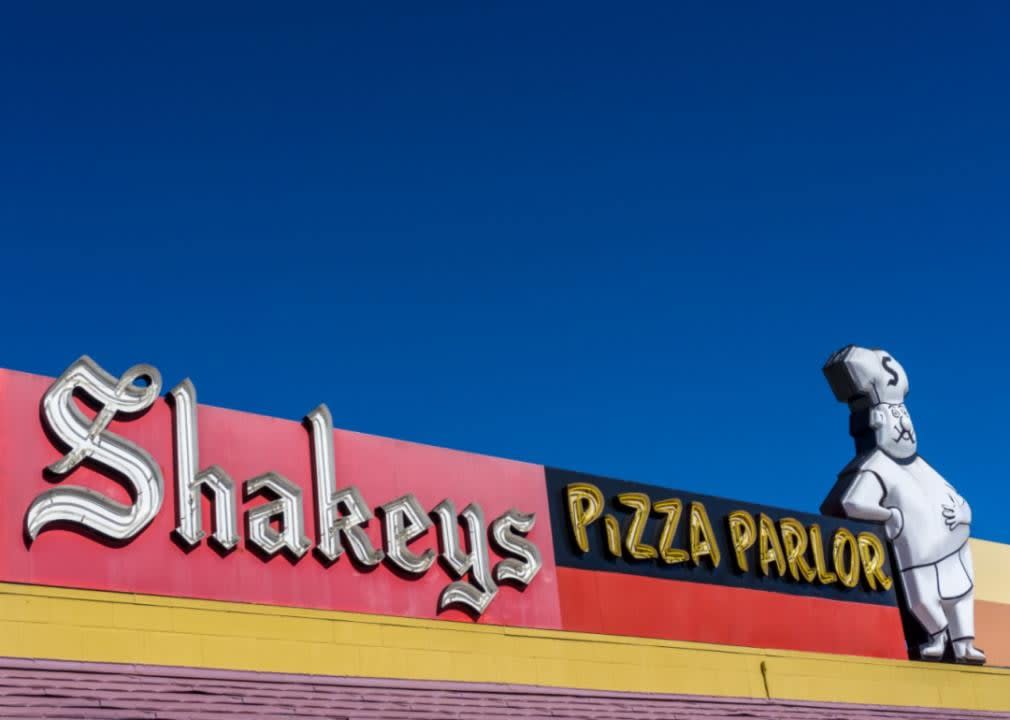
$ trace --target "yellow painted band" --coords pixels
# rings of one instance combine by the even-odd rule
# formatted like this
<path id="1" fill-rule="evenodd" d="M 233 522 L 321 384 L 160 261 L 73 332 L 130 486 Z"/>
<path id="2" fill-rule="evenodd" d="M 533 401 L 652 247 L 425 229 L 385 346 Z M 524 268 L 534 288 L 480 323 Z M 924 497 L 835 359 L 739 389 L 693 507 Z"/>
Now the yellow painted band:
<path id="1" fill-rule="evenodd" d="M 975 573 L 975 599 L 999 603 L 1010 604 L 1010 545 L 975 539 L 970 540 Z"/>
<path id="2" fill-rule="evenodd" d="M 527 684 L 605 690 L 695 694 L 1010 711 L 1010 669 L 978 668 L 552 631 L 533 630 L 450 622 L 24 585 L 0 584 L 0 656 L 185 666 L 315 674 Z"/>

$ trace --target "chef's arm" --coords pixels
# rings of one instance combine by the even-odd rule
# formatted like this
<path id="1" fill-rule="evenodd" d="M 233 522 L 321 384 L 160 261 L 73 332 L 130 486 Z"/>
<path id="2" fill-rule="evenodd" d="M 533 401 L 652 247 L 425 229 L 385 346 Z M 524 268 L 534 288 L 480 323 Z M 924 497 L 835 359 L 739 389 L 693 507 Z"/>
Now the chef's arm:
<path id="1" fill-rule="evenodd" d="M 891 510 L 880 505 L 884 498 L 884 489 L 874 472 L 862 471 L 855 477 L 842 499 L 842 505 L 848 518 L 871 521 L 886 522 L 891 516 Z"/>

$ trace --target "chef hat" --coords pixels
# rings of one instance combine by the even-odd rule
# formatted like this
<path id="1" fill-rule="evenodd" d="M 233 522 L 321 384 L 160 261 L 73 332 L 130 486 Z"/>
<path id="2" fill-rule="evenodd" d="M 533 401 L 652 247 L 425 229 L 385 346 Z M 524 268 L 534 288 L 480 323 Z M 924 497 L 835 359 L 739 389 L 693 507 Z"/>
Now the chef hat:
<path id="1" fill-rule="evenodd" d="M 882 403 L 893 404 L 903 404 L 909 388 L 907 375 L 901 365 L 885 351 L 849 345 L 832 354 L 822 369 L 837 400 L 848 403 L 852 411 Z"/>

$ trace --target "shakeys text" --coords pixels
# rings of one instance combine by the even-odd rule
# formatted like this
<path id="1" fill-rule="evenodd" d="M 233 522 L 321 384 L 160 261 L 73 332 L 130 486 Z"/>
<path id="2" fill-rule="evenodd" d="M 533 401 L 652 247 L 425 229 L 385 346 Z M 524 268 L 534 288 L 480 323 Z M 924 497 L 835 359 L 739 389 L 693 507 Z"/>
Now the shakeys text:
<path id="1" fill-rule="evenodd" d="M 308 414 L 304 420 L 310 434 L 315 495 L 316 552 L 326 564 L 335 562 L 345 553 L 361 566 L 372 567 L 384 561 L 412 577 L 426 573 L 438 557 L 432 548 L 416 553 L 409 545 L 437 524 L 441 560 L 455 578 L 444 587 L 439 598 L 439 611 L 453 605 L 481 616 L 498 592 L 500 582 L 528 586 L 543 566 L 539 549 L 525 536 L 535 527 L 536 515 L 511 508 L 487 524 L 481 505 L 471 502 L 459 512 L 449 498 L 427 512 L 415 495 L 409 493 L 377 507 L 384 547 L 375 547 L 364 528 L 375 515 L 357 486 L 338 488 L 334 451 L 334 430 L 329 410 L 322 404 Z M 49 388 L 42 398 L 41 417 L 52 440 L 66 454 L 46 469 L 59 480 L 85 462 L 126 483 L 133 503 L 122 503 L 87 487 L 64 485 L 44 491 L 31 502 L 25 518 L 25 532 L 33 543 L 42 531 L 71 525 L 115 541 L 127 541 L 139 535 L 161 511 L 166 489 L 161 467 L 145 449 L 107 429 L 114 418 L 128 422 L 148 410 L 159 397 L 162 383 L 159 371 L 150 365 L 134 365 L 117 379 L 85 355 L 73 363 Z M 196 390 L 187 379 L 168 392 L 174 411 L 176 536 L 183 545 L 195 548 L 205 537 L 201 497 L 206 495 L 213 507 L 213 528 L 209 539 L 226 552 L 240 546 L 238 488 L 225 469 L 217 465 L 200 467 Z M 299 486 L 276 472 L 267 471 L 242 483 L 246 501 L 263 495 L 268 501 L 246 509 L 247 541 L 253 550 L 267 557 L 283 552 L 296 562 L 314 546 L 307 535 L 303 492 Z M 491 566 L 489 541 L 504 559 Z M 85 413 L 75 395 L 96 412 L 92 418 Z M 461 543 L 460 524 L 466 540 Z"/>

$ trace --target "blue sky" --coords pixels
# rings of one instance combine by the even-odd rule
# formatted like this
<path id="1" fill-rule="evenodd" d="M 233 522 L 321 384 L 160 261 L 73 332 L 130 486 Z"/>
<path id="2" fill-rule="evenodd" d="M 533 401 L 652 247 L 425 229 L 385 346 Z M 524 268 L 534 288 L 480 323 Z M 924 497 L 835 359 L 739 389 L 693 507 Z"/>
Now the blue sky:
<path id="1" fill-rule="evenodd" d="M 814 511 L 852 453 L 845 408 L 835 403 L 819 369 L 829 353 L 848 342 L 887 348 L 906 366 L 921 452 L 973 503 L 975 535 L 1008 542 L 1007 283 L 1010 231 L 1010 5 L 918 2 L 837 6 L 674 3 L 173 4 L 165 7 L 25 3 L 7 8 L 0 30 L 0 232 L 4 265 L 1 366 L 54 375 L 85 352 L 115 373 L 140 360 L 158 365 L 168 384 L 192 376 L 202 402 L 296 419 L 325 400 L 339 427 Z"/>

